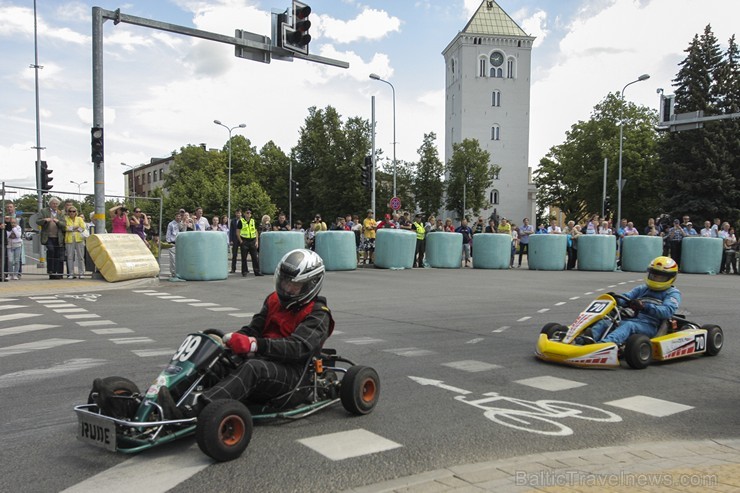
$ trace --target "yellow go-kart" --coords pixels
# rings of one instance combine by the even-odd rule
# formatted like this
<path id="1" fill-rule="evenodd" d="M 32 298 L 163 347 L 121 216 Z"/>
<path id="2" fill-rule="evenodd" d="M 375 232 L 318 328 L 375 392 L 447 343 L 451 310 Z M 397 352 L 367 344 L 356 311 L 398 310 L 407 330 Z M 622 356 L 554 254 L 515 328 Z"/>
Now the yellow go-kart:
<path id="1" fill-rule="evenodd" d="M 607 368 L 620 366 L 620 360 L 624 359 L 631 368 L 644 370 L 653 360 L 664 361 L 700 354 L 712 356 L 717 355 L 722 347 L 724 338 L 722 328 L 716 325 L 699 325 L 686 319 L 681 315 L 675 315 L 671 319 L 663 321 L 656 335 L 652 339 L 642 334 L 632 334 L 623 346 L 610 342 L 591 341 L 589 337 L 590 332 L 589 328 L 602 319 L 608 319 L 611 323 L 602 337 L 616 329 L 623 319 L 634 317 L 635 313 L 631 308 L 619 306 L 616 300 L 621 294 L 601 294 L 582 311 L 573 323 L 568 327 L 555 323 L 548 323 L 541 330 L 537 343 L 535 354 L 539 359 L 546 361 L 579 367 Z"/>

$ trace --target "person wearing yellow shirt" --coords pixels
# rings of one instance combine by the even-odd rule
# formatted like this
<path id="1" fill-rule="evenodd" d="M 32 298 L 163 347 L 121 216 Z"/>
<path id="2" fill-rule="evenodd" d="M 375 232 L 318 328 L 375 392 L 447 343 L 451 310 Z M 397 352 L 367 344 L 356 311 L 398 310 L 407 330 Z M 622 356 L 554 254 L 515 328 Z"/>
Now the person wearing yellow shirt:
<path id="1" fill-rule="evenodd" d="M 368 262 L 372 265 L 374 262 L 375 241 L 376 235 L 377 223 L 374 217 L 374 210 L 368 210 L 366 218 L 363 221 L 363 247 L 364 255 L 363 264 Z"/>
<path id="2" fill-rule="evenodd" d="M 86 230 L 86 225 L 84 220 L 78 213 L 76 207 L 71 207 L 67 210 L 65 235 L 64 239 L 67 265 L 67 278 L 71 278 L 76 277 L 82 279 L 85 271 L 84 260 L 84 241 L 83 234 Z M 74 269 L 75 263 L 77 264 L 77 275 Z"/>
<path id="3" fill-rule="evenodd" d="M 506 218 L 501 218 L 501 220 L 498 226 L 497 231 L 499 233 L 503 233 L 511 235 L 511 226 L 509 222 L 508 222 Z"/>

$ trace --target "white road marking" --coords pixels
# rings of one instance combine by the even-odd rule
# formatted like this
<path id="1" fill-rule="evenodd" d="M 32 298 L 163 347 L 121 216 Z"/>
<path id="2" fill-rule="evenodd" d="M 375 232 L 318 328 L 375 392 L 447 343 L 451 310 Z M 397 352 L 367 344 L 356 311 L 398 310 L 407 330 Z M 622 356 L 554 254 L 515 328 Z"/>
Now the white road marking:
<path id="1" fill-rule="evenodd" d="M 569 298 L 569 300 L 576 300 L 580 298 L 580 296 L 576 296 Z"/>
<path id="2" fill-rule="evenodd" d="M 27 305 L 0 305 L 0 311 L 3 310 L 7 310 L 21 308 L 25 308 L 29 306 Z"/>
<path id="3" fill-rule="evenodd" d="M 73 373 L 105 364 L 107 360 L 97 359 L 83 358 L 79 359 L 68 360 L 63 363 L 55 365 L 49 368 L 40 368 L 20 371 L 0 376 L 0 388 L 6 388 L 14 386 L 24 385 L 41 380 Z"/>
<path id="4" fill-rule="evenodd" d="M 0 315 L 0 322 L 2 322 L 21 319 L 35 317 L 40 316 L 40 314 L 22 313 L 13 313 L 15 314 Z"/>
<path id="5" fill-rule="evenodd" d="M 79 313 L 86 312 L 89 310 L 82 308 L 56 308 L 52 311 L 54 311 L 58 313 Z"/>
<path id="6" fill-rule="evenodd" d="M 600 288 L 595 290 L 597 291 L 595 292 L 599 292 L 604 291 L 606 290 L 604 288 Z"/>
<path id="7" fill-rule="evenodd" d="M 544 308 L 537 311 L 539 313 L 544 313 L 550 310 L 549 308 Z"/>
<path id="8" fill-rule="evenodd" d="M 32 324 L 18 326 L 0 329 L 0 336 L 17 334 L 52 328 L 59 327 L 58 325 Z"/>
<path id="9" fill-rule="evenodd" d="M 420 377 L 409 376 L 410 379 L 424 386 L 434 386 L 439 388 L 457 393 L 462 395 L 466 395 L 472 392 L 445 384 L 440 380 L 429 379 Z"/>
<path id="10" fill-rule="evenodd" d="M 174 299 L 171 301 L 178 303 L 183 303 L 198 302 L 201 300 L 195 299 L 186 298 L 184 299 Z"/>
<path id="11" fill-rule="evenodd" d="M 484 338 L 475 338 L 466 342 L 466 344 L 476 344 L 479 342 L 484 341 Z"/>
<path id="12" fill-rule="evenodd" d="M 86 327 L 106 325 L 117 325 L 116 322 L 108 320 L 92 320 L 90 321 L 82 321 L 76 322 L 79 326 Z"/>
<path id="13" fill-rule="evenodd" d="M 132 491 L 138 491 L 150 493 L 163 493 L 172 489 L 192 476 L 214 463 L 194 445 L 187 449 L 174 451 L 170 448 L 150 450 L 146 453 L 131 458 L 115 466 L 62 491 L 66 493 L 88 493 L 92 491 L 101 491 L 101 484 L 106 493 L 128 493 Z"/>
<path id="14" fill-rule="evenodd" d="M 154 340 L 148 337 L 129 337 L 125 338 L 114 338 L 108 339 L 116 344 L 128 344 L 147 343 L 154 342 Z"/>
<path id="15" fill-rule="evenodd" d="M 171 299 L 169 300 L 181 299 L 185 298 L 184 296 L 176 295 L 161 295 L 157 297 L 161 299 Z"/>
<path id="16" fill-rule="evenodd" d="M 162 348 L 164 349 L 152 349 L 132 350 L 132 352 L 141 357 L 171 356 L 175 353 L 175 349 Z"/>
<path id="17" fill-rule="evenodd" d="M 36 300 L 39 303 L 45 305 L 65 304 L 69 303 L 66 300 L 55 298 L 52 299 Z"/>
<path id="18" fill-rule="evenodd" d="M 646 396 L 637 395 L 635 396 L 607 402 L 605 404 L 645 414 L 656 417 L 664 417 L 694 408 L 690 406 Z"/>
<path id="19" fill-rule="evenodd" d="M 213 307 L 220 306 L 216 303 L 208 302 L 202 302 L 198 303 L 193 303 L 189 306 L 198 307 Z M 175 300 L 178 301 L 180 300 Z"/>
<path id="20" fill-rule="evenodd" d="M 474 372 L 480 372 L 498 368 L 501 366 L 497 365 L 488 363 L 474 360 L 463 360 L 461 361 L 451 362 L 441 364 L 444 366 L 456 369 L 473 373 Z"/>
<path id="21" fill-rule="evenodd" d="M 531 316 L 527 316 L 523 317 L 517 320 L 517 322 L 522 322 L 528 320 L 532 318 Z"/>
<path id="22" fill-rule="evenodd" d="M 499 328 L 492 331 L 494 333 L 501 333 L 510 328 L 510 326 L 503 326 Z"/>
<path id="23" fill-rule="evenodd" d="M 171 293 L 167 293 L 157 292 L 153 291 L 153 292 L 144 293 L 145 295 L 150 296 L 165 296 L 170 294 Z"/>
<path id="24" fill-rule="evenodd" d="M 244 318 L 253 317 L 255 313 L 240 312 L 242 313 L 228 313 L 228 315 L 233 317 Z M 335 330 L 334 334 L 340 333 L 339 332 Z"/>
<path id="25" fill-rule="evenodd" d="M 80 313 L 78 314 L 68 314 L 62 315 L 66 318 L 71 320 L 84 319 L 100 318 L 100 315 L 89 313 Z"/>
<path id="26" fill-rule="evenodd" d="M 386 342 L 382 339 L 378 339 L 369 337 L 362 337 L 360 338 L 343 340 L 346 343 L 358 345 L 365 345 L 377 343 L 382 342 Z"/>
<path id="27" fill-rule="evenodd" d="M 133 333 L 134 331 L 129 328 L 103 328 L 101 329 L 91 329 L 91 332 L 100 335 L 120 334 L 125 333 Z"/>
<path id="28" fill-rule="evenodd" d="M 414 347 L 407 348 L 399 348 L 384 350 L 384 352 L 388 352 L 400 356 L 411 357 L 424 356 L 428 355 L 435 354 L 433 351 Z"/>
<path id="29" fill-rule="evenodd" d="M 216 312 L 236 311 L 240 310 L 238 308 L 228 307 L 214 307 L 212 308 L 208 308 L 208 310 Z"/>
<path id="30" fill-rule="evenodd" d="M 588 292 L 584 293 L 584 295 L 591 295 L 595 293 L 593 292 Z"/>
<path id="31" fill-rule="evenodd" d="M 331 460 L 336 461 L 380 452 L 402 447 L 402 445 L 363 429 L 352 430 L 316 436 L 298 440 L 298 442 L 308 447 Z"/>
<path id="32" fill-rule="evenodd" d="M 48 349 L 74 343 L 84 342 L 83 340 L 63 339 L 54 338 L 31 342 L 3 348 L 0 348 L 0 357 L 18 354 L 21 354 L 34 351 Z"/>
<path id="33" fill-rule="evenodd" d="M 561 306 L 566 304 L 568 302 L 558 302 L 553 305 L 555 306 Z"/>
<path id="34" fill-rule="evenodd" d="M 608 288 L 612 288 L 616 287 L 616 285 L 609 285 Z"/>
<path id="35" fill-rule="evenodd" d="M 531 387 L 549 391 L 557 391 L 580 387 L 587 384 L 575 381 L 551 376 L 539 376 L 541 377 L 536 377 L 514 381 L 517 383 Z"/>
<path id="36" fill-rule="evenodd" d="M 1 303 L 9 302 L 18 301 L 18 299 L 10 298 L 0 298 L 0 303 Z"/>
<path id="37" fill-rule="evenodd" d="M 618 285 L 623 285 L 627 283 L 625 282 L 622 282 L 618 283 Z"/>
<path id="38" fill-rule="evenodd" d="M 133 290 L 134 293 L 151 293 L 156 292 L 156 290 Z"/>
<path id="39" fill-rule="evenodd" d="M 42 300 L 57 299 L 57 296 L 55 295 L 44 295 L 42 296 L 37 296 L 29 297 L 29 299 L 36 300 Z"/>

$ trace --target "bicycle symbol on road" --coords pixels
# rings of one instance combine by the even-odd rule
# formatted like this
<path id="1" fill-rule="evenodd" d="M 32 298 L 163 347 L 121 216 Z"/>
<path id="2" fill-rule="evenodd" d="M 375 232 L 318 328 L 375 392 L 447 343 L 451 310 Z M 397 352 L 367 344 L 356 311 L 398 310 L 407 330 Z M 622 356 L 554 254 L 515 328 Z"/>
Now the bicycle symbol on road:
<path id="1" fill-rule="evenodd" d="M 533 401 L 503 396 L 496 392 L 483 393 L 484 398 L 473 400 L 467 400 L 466 395 L 471 394 L 469 391 L 445 384 L 441 381 L 409 376 L 411 379 L 422 385 L 431 385 L 462 395 L 454 396 L 456 400 L 484 410 L 484 416 L 494 422 L 518 430 L 550 436 L 567 436 L 573 434 L 573 429 L 556 420 L 568 418 L 574 418 L 599 422 L 621 422 L 622 418 L 613 412 L 587 405 L 577 403 L 545 399 Z M 516 408 L 508 407 L 498 407 L 490 405 L 495 402 L 505 402 L 517 406 Z"/>

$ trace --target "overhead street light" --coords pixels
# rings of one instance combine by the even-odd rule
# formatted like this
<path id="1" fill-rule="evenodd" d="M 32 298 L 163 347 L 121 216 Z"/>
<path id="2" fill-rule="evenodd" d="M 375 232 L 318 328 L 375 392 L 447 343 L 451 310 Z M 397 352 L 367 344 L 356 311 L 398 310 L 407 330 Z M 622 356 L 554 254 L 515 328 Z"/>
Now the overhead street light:
<path id="1" fill-rule="evenodd" d="M 230 127 L 224 124 L 220 120 L 216 120 L 212 120 L 214 124 L 221 126 L 227 129 L 229 135 L 228 146 L 228 186 L 227 184 L 228 190 L 227 196 L 228 194 L 227 216 L 230 222 L 231 218 L 231 182 L 232 160 L 232 131 L 237 128 L 245 128 L 246 124 L 242 123 L 234 127 Z"/>
<path id="2" fill-rule="evenodd" d="M 123 166 L 127 167 L 132 171 L 131 180 L 133 187 L 132 189 L 128 189 L 132 192 L 131 194 L 133 201 L 133 206 L 136 207 L 136 177 L 134 172 L 135 168 L 135 167 L 122 162 L 121 161 L 121 166 Z"/>
<path id="3" fill-rule="evenodd" d="M 392 91 L 393 103 L 393 197 L 397 197 L 396 177 L 397 175 L 396 147 L 396 106 L 395 89 L 392 83 L 388 81 L 383 79 L 378 75 L 372 72 L 369 76 L 371 79 L 383 82 L 387 84 L 391 87 Z"/>
<path id="4" fill-rule="evenodd" d="M 624 123 L 623 119 L 624 107 L 624 92 L 628 86 L 638 82 L 644 81 L 650 78 L 650 74 L 643 74 L 636 79 L 626 84 L 620 94 L 622 101 L 620 112 L 620 126 L 619 149 L 618 181 L 618 207 L 617 216 L 615 224 L 617 228 L 621 221 L 622 217 L 621 211 L 623 182 L 622 181 L 622 169 L 623 147 L 623 131 Z"/>
<path id="5" fill-rule="evenodd" d="M 88 183 L 87 181 L 79 182 L 75 182 L 77 181 L 70 180 L 70 183 L 77 185 L 78 189 L 78 195 L 81 195 L 81 186 L 84 184 Z"/>

